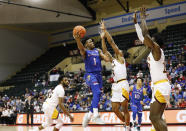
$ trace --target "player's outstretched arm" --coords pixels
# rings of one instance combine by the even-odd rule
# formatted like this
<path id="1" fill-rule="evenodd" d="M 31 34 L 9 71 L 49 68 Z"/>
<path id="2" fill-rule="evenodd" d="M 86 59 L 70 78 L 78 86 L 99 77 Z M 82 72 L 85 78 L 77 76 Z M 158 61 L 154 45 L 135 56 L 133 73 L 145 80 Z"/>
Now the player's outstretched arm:
<path id="1" fill-rule="evenodd" d="M 155 60 L 158 61 L 161 57 L 161 51 L 159 45 L 153 41 L 149 34 L 146 22 L 146 16 L 147 18 L 146 9 L 147 8 L 143 7 L 141 8 L 140 9 L 141 23 L 142 33 L 144 37 L 144 39 L 143 43 L 147 46 L 152 49 L 152 53 Z"/>
<path id="2" fill-rule="evenodd" d="M 74 40 L 75 38 L 79 51 L 80 49 L 80 53 L 85 59 L 85 52 L 86 54 L 85 49 L 85 48 L 81 41 L 80 35 L 78 34 L 74 35 L 73 34 Z"/>
<path id="3" fill-rule="evenodd" d="M 112 62 L 113 59 L 111 54 L 110 53 L 107 49 L 105 41 L 105 32 L 103 31 L 101 31 L 100 34 L 102 46 L 103 54 L 107 56 L 108 58 L 109 56 L 109 62 Z"/>
<path id="4" fill-rule="evenodd" d="M 136 12 L 138 11 L 135 11 L 133 15 L 133 19 L 135 27 L 137 34 L 138 37 L 141 42 L 143 43 L 144 39 L 141 28 L 137 21 L 137 13 Z"/>
<path id="5" fill-rule="evenodd" d="M 98 49 L 100 57 L 106 62 L 110 62 L 112 60 L 109 58 L 110 57 L 104 54 L 103 53 L 101 49 Z"/>
<path id="6" fill-rule="evenodd" d="M 102 50 L 104 54 L 108 51 L 106 46 L 105 39 L 105 32 L 101 30 L 102 31 L 98 33 L 100 33 L 102 48 Z"/>
<path id="7" fill-rule="evenodd" d="M 72 123 L 74 120 L 74 119 L 70 114 L 66 108 L 64 106 L 63 101 L 64 103 L 64 98 L 60 97 L 59 98 L 59 103 L 58 104 L 60 108 L 63 112 L 63 113 L 69 117 Z"/>
<path id="8" fill-rule="evenodd" d="M 123 53 L 120 51 L 118 47 L 115 43 L 112 37 L 108 31 L 107 31 L 103 20 L 102 22 L 101 20 L 100 25 L 102 27 L 100 27 L 103 32 L 104 30 L 105 34 L 105 35 L 109 44 L 110 44 L 114 51 L 118 56 L 122 56 L 123 58 Z"/>

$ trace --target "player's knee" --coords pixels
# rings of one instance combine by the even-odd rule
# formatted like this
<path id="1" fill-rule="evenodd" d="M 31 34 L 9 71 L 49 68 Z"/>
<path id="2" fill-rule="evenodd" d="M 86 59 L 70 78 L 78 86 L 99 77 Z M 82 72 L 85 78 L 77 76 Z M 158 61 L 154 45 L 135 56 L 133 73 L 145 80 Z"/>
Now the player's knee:
<path id="1" fill-rule="evenodd" d="M 149 118 L 151 121 L 158 121 L 159 119 L 158 115 L 150 115 Z"/>
<path id="2" fill-rule="evenodd" d="M 55 127 L 57 128 L 55 129 L 60 129 L 62 127 L 63 123 L 59 123 L 58 124 L 57 123 Z"/>
<path id="3" fill-rule="evenodd" d="M 112 111 L 116 113 L 119 112 L 119 108 L 115 106 L 113 108 L 112 106 Z"/>
<path id="4" fill-rule="evenodd" d="M 138 112 L 138 116 L 142 117 L 140 116 L 142 116 L 142 112 Z"/>
<path id="5" fill-rule="evenodd" d="M 129 107 L 123 107 L 123 112 L 125 113 L 129 113 L 128 108 Z"/>

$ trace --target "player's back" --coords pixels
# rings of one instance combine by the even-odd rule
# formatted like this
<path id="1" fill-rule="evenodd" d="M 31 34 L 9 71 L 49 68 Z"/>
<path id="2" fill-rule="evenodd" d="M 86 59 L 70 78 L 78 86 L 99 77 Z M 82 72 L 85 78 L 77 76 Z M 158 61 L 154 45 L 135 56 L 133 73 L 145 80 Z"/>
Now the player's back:
<path id="1" fill-rule="evenodd" d="M 86 50 L 86 54 L 84 62 L 85 62 L 85 68 L 86 72 L 90 73 L 93 72 L 101 72 L 102 70 L 101 61 L 99 53 L 99 52 L 96 48 L 92 50 Z"/>
<path id="2" fill-rule="evenodd" d="M 133 88 L 132 95 L 132 101 L 133 103 L 140 102 L 143 98 L 143 87 L 142 87 L 139 89 L 136 88 L 136 84 Z"/>
<path id="3" fill-rule="evenodd" d="M 64 89 L 62 85 L 57 85 L 55 88 L 46 100 L 46 101 L 50 106 L 55 107 L 58 105 L 59 101 L 59 97 L 64 97 L 65 93 Z"/>

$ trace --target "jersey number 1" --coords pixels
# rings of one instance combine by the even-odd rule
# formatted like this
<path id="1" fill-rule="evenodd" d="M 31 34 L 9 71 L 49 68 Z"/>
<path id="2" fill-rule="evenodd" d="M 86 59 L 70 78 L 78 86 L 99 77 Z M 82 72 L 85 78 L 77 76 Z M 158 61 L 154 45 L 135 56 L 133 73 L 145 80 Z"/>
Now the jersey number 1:
<path id="1" fill-rule="evenodd" d="M 96 67 L 96 58 L 94 58 L 94 64 Z"/>

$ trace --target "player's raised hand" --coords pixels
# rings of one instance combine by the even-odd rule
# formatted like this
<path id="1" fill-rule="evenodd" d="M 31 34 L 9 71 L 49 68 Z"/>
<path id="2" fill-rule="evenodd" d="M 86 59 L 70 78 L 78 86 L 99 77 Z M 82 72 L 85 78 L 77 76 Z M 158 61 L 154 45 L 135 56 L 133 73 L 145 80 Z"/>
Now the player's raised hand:
<path id="1" fill-rule="evenodd" d="M 78 32 L 75 34 L 73 34 L 73 36 L 75 40 L 80 39 L 81 39 L 80 34 Z"/>
<path id="2" fill-rule="evenodd" d="M 141 19 L 145 19 L 149 14 L 146 14 L 146 7 L 141 7 L 140 10 L 140 15 Z"/>
<path id="3" fill-rule="evenodd" d="M 104 20 L 101 20 L 101 22 L 99 22 L 100 26 L 100 29 L 103 31 L 107 30 L 106 29 L 105 25 Z"/>
<path id="4" fill-rule="evenodd" d="M 101 32 L 99 32 L 101 39 L 104 39 L 105 37 L 105 32 L 101 30 Z"/>
<path id="5" fill-rule="evenodd" d="M 133 20 L 135 25 L 137 22 L 137 13 L 136 12 L 138 11 L 135 11 L 133 15 Z"/>

